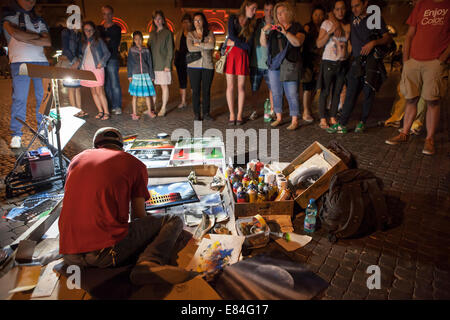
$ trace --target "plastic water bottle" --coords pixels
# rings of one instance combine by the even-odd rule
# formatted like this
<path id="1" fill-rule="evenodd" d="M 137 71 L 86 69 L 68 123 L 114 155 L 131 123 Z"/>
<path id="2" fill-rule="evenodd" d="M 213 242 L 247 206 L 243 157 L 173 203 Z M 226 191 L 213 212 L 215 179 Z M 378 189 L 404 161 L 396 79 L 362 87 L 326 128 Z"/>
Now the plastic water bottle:
<path id="1" fill-rule="evenodd" d="M 265 103 L 264 104 L 264 122 L 271 122 L 271 118 L 270 116 L 271 112 L 271 108 L 270 99 L 266 99 Z"/>
<path id="2" fill-rule="evenodd" d="M 309 203 L 305 211 L 304 227 L 304 231 L 307 233 L 313 233 L 315 230 L 316 226 L 317 206 L 315 202 L 315 199 L 310 199 Z"/>

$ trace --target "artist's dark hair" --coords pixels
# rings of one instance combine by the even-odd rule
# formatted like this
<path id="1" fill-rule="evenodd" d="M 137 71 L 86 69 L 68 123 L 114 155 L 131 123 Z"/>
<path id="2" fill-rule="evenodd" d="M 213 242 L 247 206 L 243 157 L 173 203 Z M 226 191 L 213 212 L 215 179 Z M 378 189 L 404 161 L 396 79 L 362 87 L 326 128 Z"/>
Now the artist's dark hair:
<path id="1" fill-rule="evenodd" d="M 84 42 L 88 41 L 87 40 L 84 30 L 84 27 L 87 25 L 91 26 L 93 28 L 94 32 L 93 36 L 95 41 L 98 41 L 99 39 L 99 33 L 97 28 L 94 22 L 90 21 L 85 21 L 84 23 L 83 21 L 82 34 L 83 35 L 82 40 Z"/>
<path id="2" fill-rule="evenodd" d="M 202 43 L 207 36 L 208 36 L 209 32 L 209 24 L 207 20 L 205 15 L 201 12 L 197 12 L 193 14 L 194 20 L 196 16 L 201 16 L 203 21 L 203 26 L 202 41 Z"/>
<path id="3" fill-rule="evenodd" d="M 112 6 L 110 5 L 105 5 L 101 8 L 103 8 L 111 10 L 112 13 L 114 13 L 114 10 Z"/>
<path id="4" fill-rule="evenodd" d="M 152 22 L 154 29 L 155 27 L 155 33 L 157 27 L 155 23 L 155 19 L 158 15 L 162 17 L 163 21 L 163 26 L 166 27 L 166 21 L 165 16 L 162 10 L 155 10 L 152 15 Z"/>
<path id="5" fill-rule="evenodd" d="M 140 36 L 143 42 L 143 39 L 144 41 L 143 35 L 141 31 L 134 31 L 132 35 L 133 39 L 133 43 L 132 46 L 135 47 L 136 45 L 134 39 L 135 36 Z"/>

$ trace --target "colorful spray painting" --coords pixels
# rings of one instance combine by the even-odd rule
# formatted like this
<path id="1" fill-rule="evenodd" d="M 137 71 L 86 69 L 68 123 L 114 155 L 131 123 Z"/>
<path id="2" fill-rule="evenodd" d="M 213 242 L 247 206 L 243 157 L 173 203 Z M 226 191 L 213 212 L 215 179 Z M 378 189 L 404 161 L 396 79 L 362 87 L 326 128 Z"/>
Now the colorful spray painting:
<path id="1" fill-rule="evenodd" d="M 227 235 L 216 235 L 210 234 L 211 239 L 203 238 L 196 252 L 187 269 L 202 273 L 212 273 L 223 268 L 224 266 L 233 264 L 238 262 L 244 239 L 244 237 Z"/>
<path id="2" fill-rule="evenodd" d="M 179 182 L 166 184 L 154 185 L 149 185 L 148 190 L 150 195 L 150 199 L 146 203 L 146 209 L 151 210 L 195 202 L 199 201 L 198 197 L 190 182 L 186 181 L 187 182 Z"/>

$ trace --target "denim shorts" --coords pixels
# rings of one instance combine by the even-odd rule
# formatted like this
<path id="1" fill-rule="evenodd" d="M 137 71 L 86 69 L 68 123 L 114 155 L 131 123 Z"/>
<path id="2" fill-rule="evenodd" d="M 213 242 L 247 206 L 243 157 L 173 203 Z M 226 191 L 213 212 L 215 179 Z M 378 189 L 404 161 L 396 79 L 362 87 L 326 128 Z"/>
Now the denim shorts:
<path id="1" fill-rule="evenodd" d="M 251 67 L 250 70 L 250 79 L 252 91 L 255 92 L 259 90 L 262 82 L 263 77 L 265 81 L 269 90 L 270 90 L 270 84 L 268 76 L 268 70 L 266 69 L 262 69 L 255 67 Z"/>

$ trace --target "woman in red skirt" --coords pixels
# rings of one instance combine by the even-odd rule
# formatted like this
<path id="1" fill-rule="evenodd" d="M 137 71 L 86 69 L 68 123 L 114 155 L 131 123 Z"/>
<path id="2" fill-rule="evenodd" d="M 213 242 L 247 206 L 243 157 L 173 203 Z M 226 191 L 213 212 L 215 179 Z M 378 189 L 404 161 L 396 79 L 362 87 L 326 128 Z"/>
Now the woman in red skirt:
<path id="1" fill-rule="evenodd" d="M 249 53 L 251 48 L 251 44 L 256 22 L 255 16 L 258 4 L 255 0 L 245 0 L 240 9 L 238 15 L 231 15 L 228 24 L 228 35 L 226 51 L 228 54 L 226 61 L 225 71 L 227 84 L 227 89 L 226 93 L 227 101 L 230 113 L 229 122 L 230 125 L 241 125 L 243 122 L 242 114 L 245 100 L 245 80 L 249 73 Z M 237 77 L 238 87 L 238 112 L 236 120 L 234 102 L 234 88 Z"/>

